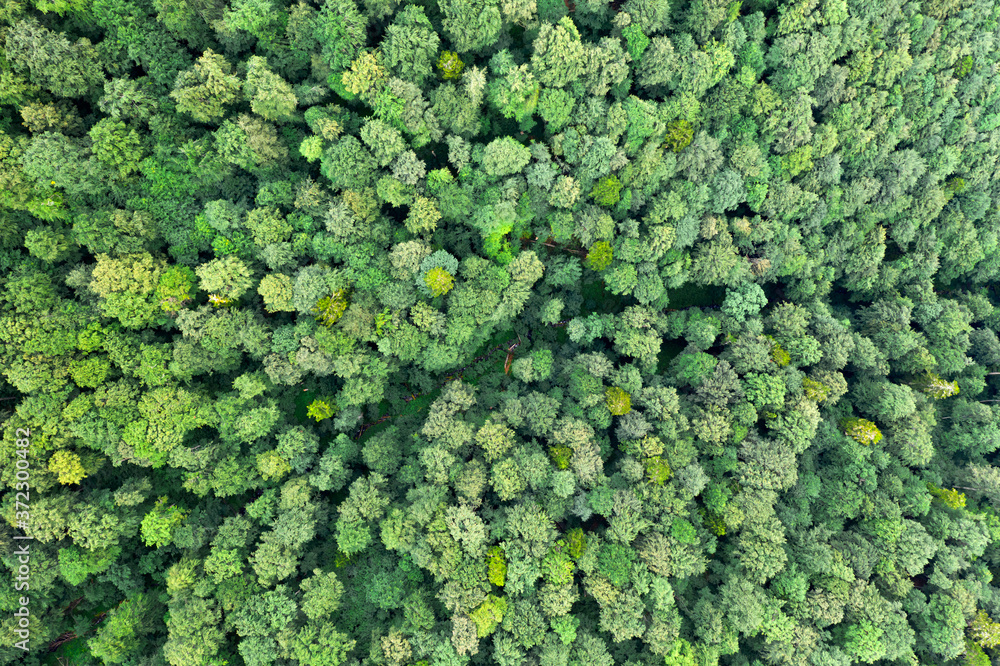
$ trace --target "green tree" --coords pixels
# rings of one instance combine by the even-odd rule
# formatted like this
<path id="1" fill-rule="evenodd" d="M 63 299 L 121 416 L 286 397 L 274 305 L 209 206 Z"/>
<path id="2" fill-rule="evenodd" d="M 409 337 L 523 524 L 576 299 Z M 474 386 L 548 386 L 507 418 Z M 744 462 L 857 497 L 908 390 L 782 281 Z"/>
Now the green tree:
<path id="1" fill-rule="evenodd" d="M 164 657 L 172 666 L 181 666 L 185 664 L 211 664 L 222 645 L 225 634 L 218 626 L 221 618 L 221 614 L 215 601 L 207 599 L 192 597 L 170 604 L 167 622 L 168 637 L 162 648 Z"/>
<path id="2" fill-rule="evenodd" d="M 631 410 L 631 396 L 622 389 L 618 387 L 609 387 L 606 392 L 605 397 L 607 406 L 612 415 L 621 415 L 628 414 Z"/>
<path id="3" fill-rule="evenodd" d="M 520 172 L 530 162 L 531 156 L 529 149 L 510 137 L 502 137 L 490 142 L 486 147 L 482 161 L 484 171 L 491 176 L 504 176 Z"/>
<path id="4" fill-rule="evenodd" d="M 459 78 L 464 67 L 464 63 L 459 57 L 457 53 L 450 51 L 443 51 L 440 56 L 436 65 L 445 80 L 454 79 Z"/>
<path id="5" fill-rule="evenodd" d="M 493 0 L 443 0 L 439 5 L 444 17 L 442 23 L 446 35 L 459 53 L 483 49 L 492 45 L 498 39 L 503 22 L 497 2 Z"/>
<path id="6" fill-rule="evenodd" d="M 643 54 L 650 44 L 650 40 L 642 30 L 640 26 L 635 24 L 631 24 L 622 29 L 622 35 L 626 40 L 629 54 L 634 62 L 639 62 Z"/>
<path id="7" fill-rule="evenodd" d="M 545 122 L 549 131 L 557 133 L 567 126 L 572 118 L 576 99 L 568 92 L 559 88 L 546 88 L 541 89 L 538 100 L 538 113 Z"/>
<path id="8" fill-rule="evenodd" d="M 557 24 L 544 23 L 533 44 L 531 67 L 538 81 L 545 86 L 562 87 L 571 83 L 584 74 L 586 65 L 585 50 L 579 32 L 570 17 L 564 16 Z"/>
<path id="9" fill-rule="evenodd" d="M 127 327 L 135 329 L 142 328 L 156 318 L 157 313 L 162 311 L 154 300 L 155 291 L 166 268 L 165 262 L 158 260 L 148 253 L 141 253 L 113 258 L 102 254 L 97 256 L 97 264 L 93 271 L 89 287 L 102 298 L 101 309 L 108 316 L 117 318 Z"/>
<path id="10" fill-rule="evenodd" d="M 61 97 L 85 97 L 92 88 L 104 82 L 97 50 L 87 38 L 81 38 L 72 44 L 62 32 L 54 32 L 43 26 L 34 18 L 29 17 L 14 21 L 6 33 L 4 46 L 5 56 L 17 72 L 28 72 L 32 82 Z"/>
<path id="11" fill-rule="evenodd" d="M 394 18 L 392 23 L 387 27 L 383 47 L 387 67 L 399 78 L 420 85 L 433 74 L 433 68 L 440 41 L 422 7 L 415 5 L 406 5 Z M 444 78 L 457 78 L 446 74 Z"/>
<path id="12" fill-rule="evenodd" d="M 170 96 L 176 102 L 178 110 L 187 113 L 200 122 L 212 122 L 226 115 L 226 107 L 238 101 L 240 96 L 241 85 L 239 80 L 232 72 L 232 66 L 223 55 L 207 49 L 197 61 L 191 69 L 178 73 Z"/>
<path id="13" fill-rule="evenodd" d="M 320 620 L 326 618 L 340 607 L 345 589 L 334 572 L 325 573 L 317 568 L 310 577 L 304 579 L 301 584 L 303 595 L 301 605 L 301 609 L 310 620 Z"/>
<path id="14" fill-rule="evenodd" d="M 23 175 L 35 180 L 41 186 L 50 185 L 60 189 L 70 195 L 81 195 L 96 191 L 98 182 L 107 175 L 101 164 L 83 142 L 55 132 L 45 132 L 33 137 L 22 153 Z M 47 205 L 55 206 L 57 202 L 50 197 Z"/>
<path id="15" fill-rule="evenodd" d="M 89 135 L 93 142 L 93 152 L 95 157 L 106 166 L 118 174 L 120 178 L 125 178 L 138 170 L 143 157 L 142 144 L 138 134 L 134 128 L 127 128 L 124 122 L 105 118 L 100 121 L 91 128 Z"/>
<path id="16" fill-rule="evenodd" d="M 20 111 L 24 126 L 28 128 L 33 134 L 37 134 L 49 130 L 69 135 L 77 135 L 82 127 L 82 121 L 75 108 L 64 101 L 44 104 L 29 103 L 22 106 Z"/>
<path id="17" fill-rule="evenodd" d="M 503 50 L 490 59 L 490 69 L 498 76 L 489 83 L 489 99 L 494 108 L 505 118 L 512 118 L 524 126 L 537 107 L 539 97 L 540 87 L 526 64 L 516 65 L 509 51 Z"/>
<path id="18" fill-rule="evenodd" d="M 964 632 L 965 622 L 961 606 L 953 597 L 935 593 L 918 617 L 918 627 L 920 640 L 919 644 L 928 654 L 947 659 L 952 659 L 962 654 L 965 648 L 964 641 Z"/>
<path id="19" fill-rule="evenodd" d="M 840 425 L 846 435 L 858 442 L 865 445 L 877 444 L 882 438 L 881 432 L 873 422 L 861 418 L 851 417 L 842 420 Z"/>
<path id="20" fill-rule="evenodd" d="M 258 288 L 258 293 L 262 298 L 268 312 L 294 311 L 293 296 L 293 284 L 290 276 L 282 274 L 268 274 L 263 277 Z"/>
<path id="21" fill-rule="evenodd" d="M 620 196 L 620 192 L 622 185 L 615 174 L 613 174 L 598 181 L 591 192 L 590 196 L 594 198 L 596 204 L 603 206 L 612 206 L 619 202 Z"/>
<path id="22" fill-rule="evenodd" d="M 348 135 L 340 139 L 336 142 L 323 153 L 321 164 L 321 171 L 331 182 L 333 188 L 359 190 L 364 188 L 372 179 L 375 163 L 371 155 L 355 137 Z"/>
<path id="23" fill-rule="evenodd" d="M 195 271 L 198 278 L 200 288 L 210 293 L 232 300 L 237 300 L 253 286 L 252 273 L 242 260 L 232 254 L 198 266 Z"/>
<path id="24" fill-rule="evenodd" d="M 356 3 L 351 0 L 337 0 L 324 4 L 320 10 L 316 21 L 315 38 L 321 46 L 321 56 L 337 82 L 340 77 L 340 73 L 347 69 L 359 53 L 367 39 L 368 16 L 359 12 Z"/>
<path id="25" fill-rule="evenodd" d="M 884 656 L 886 648 L 885 644 L 882 640 L 883 628 L 872 625 L 866 618 L 857 623 L 850 625 L 845 632 L 845 651 L 856 660 L 866 663 L 874 663 Z"/>
<path id="26" fill-rule="evenodd" d="M 143 654 L 147 646 L 146 636 L 154 632 L 156 627 L 154 619 L 157 611 L 163 608 L 144 593 L 140 593 L 130 596 L 109 612 L 94 636 L 86 641 L 90 654 L 108 664 L 117 664 L 124 663 L 130 659 Z"/>
<path id="27" fill-rule="evenodd" d="M 288 158 L 289 152 L 287 146 L 281 142 L 273 125 L 249 114 L 242 114 L 234 120 L 226 120 L 215 134 L 216 147 L 220 156 L 224 161 L 250 171 L 277 166 Z"/>
<path id="28" fill-rule="evenodd" d="M 168 545 L 171 541 L 176 530 L 186 519 L 187 513 L 175 505 L 167 505 L 169 499 L 165 496 L 161 496 L 157 501 L 151 511 L 150 510 L 142 520 L 141 527 L 141 535 L 146 545 L 158 548 Z"/>
<path id="29" fill-rule="evenodd" d="M 744 283 L 733 289 L 727 289 L 726 296 L 722 306 L 722 312 L 738 323 L 743 323 L 749 318 L 757 316 L 767 304 L 767 298 L 762 288 L 754 283 Z"/>
<path id="30" fill-rule="evenodd" d="M 247 62 L 247 69 L 246 78 L 243 84 L 243 90 L 250 101 L 253 112 L 270 121 L 286 120 L 292 117 L 297 106 L 298 100 L 290 84 L 269 69 L 267 59 L 257 56 L 251 56 Z"/>
<path id="31" fill-rule="evenodd" d="M 70 253 L 70 247 L 67 236 L 62 233 L 56 232 L 48 228 L 36 228 L 28 231 L 24 238 L 24 245 L 31 255 L 47 263 L 55 263 L 66 258 Z"/>
<path id="32" fill-rule="evenodd" d="M 66 450 L 59 450 L 49 460 L 48 467 L 49 471 L 57 475 L 59 482 L 64 485 L 72 485 L 78 483 L 87 476 L 86 472 L 81 462 L 80 456 L 73 452 Z"/>

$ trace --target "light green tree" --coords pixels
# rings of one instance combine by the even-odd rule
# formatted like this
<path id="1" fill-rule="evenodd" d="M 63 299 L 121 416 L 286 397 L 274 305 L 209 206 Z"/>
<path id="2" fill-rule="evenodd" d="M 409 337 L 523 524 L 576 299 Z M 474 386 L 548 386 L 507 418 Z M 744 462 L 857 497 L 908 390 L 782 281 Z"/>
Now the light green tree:
<path id="1" fill-rule="evenodd" d="M 876 425 L 872 422 L 862 418 L 854 417 L 850 417 L 842 420 L 840 424 L 845 434 L 861 444 L 870 445 L 878 443 L 882 438 L 882 434 Z"/>
<path id="2" fill-rule="evenodd" d="M 148 512 L 141 522 L 141 535 L 146 545 L 159 548 L 170 543 L 174 532 L 186 519 L 187 513 L 173 504 L 168 505 L 168 497 L 161 496 L 157 501 L 152 510 Z"/>
<path id="3" fill-rule="evenodd" d="M 244 92 L 250 100 L 253 112 L 268 120 L 275 121 L 289 119 L 294 113 L 298 100 L 290 84 L 269 69 L 267 59 L 259 56 L 251 56 L 247 62 L 247 72 L 243 87 Z"/>
<path id="4" fill-rule="evenodd" d="M 565 16 L 556 24 L 544 23 L 534 42 L 531 63 L 532 70 L 539 81 L 545 86 L 562 87 L 568 85 L 583 75 L 586 67 L 586 52 L 578 30 L 569 16 Z"/>
<path id="5" fill-rule="evenodd" d="M 504 176 L 520 172 L 531 160 L 530 150 L 511 137 L 507 136 L 495 139 L 487 145 L 483 157 L 483 169 L 489 176 Z"/>
<path id="6" fill-rule="evenodd" d="M 928 372 L 922 377 L 911 383 L 910 385 L 929 396 L 936 399 L 943 399 L 958 394 L 959 390 L 958 382 L 954 381 L 948 382 L 935 374 Z"/>
<path id="7" fill-rule="evenodd" d="M 49 460 L 48 467 L 49 471 L 57 475 L 59 483 L 65 485 L 71 485 L 76 484 L 83 480 L 87 475 L 79 455 L 73 452 L 66 450 L 59 450 Z"/>
<path id="8" fill-rule="evenodd" d="M 210 293 L 232 300 L 238 299 L 253 286 L 252 272 L 248 266 L 240 259 L 234 255 L 230 255 L 212 260 L 195 268 L 195 272 L 199 280 L 200 288 Z"/>
<path id="9" fill-rule="evenodd" d="M 446 35 L 459 53 L 483 49 L 493 44 L 499 37 L 503 23 L 497 0 L 440 0 L 439 6 L 444 16 L 442 23 Z"/>
<path id="10" fill-rule="evenodd" d="M 124 178 L 137 171 L 143 156 L 142 145 L 139 135 L 134 128 L 130 128 L 122 121 L 106 118 L 101 120 L 92 127 L 89 134 L 93 142 L 93 152 L 97 159 L 115 172 L 120 178 Z"/>
<path id="11" fill-rule="evenodd" d="M 418 5 L 406 5 L 394 18 L 392 23 L 387 27 L 383 47 L 387 67 L 399 78 L 420 85 L 432 75 L 440 40 L 425 12 L 424 8 Z"/>
<path id="12" fill-rule="evenodd" d="M 294 294 L 292 279 L 289 275 L 270 273 L 262 278 L 257 292 L 262 298 L 268 312 L 290 312 L 296 309 L 293 302 Z"/>
<path id="13" fill-rule="evenodd" d="M 238 101 L 240 96 L 241 84 L 239 80 L 232 72 L 232 66 L 224 56 L 209 49 L 204 52 L 191 69 L 179 72 L 170 96 L 177 104 L 178 110 L 187 113 L 200 122 L 212 122 L 226 115 L 226 107 Z"/>

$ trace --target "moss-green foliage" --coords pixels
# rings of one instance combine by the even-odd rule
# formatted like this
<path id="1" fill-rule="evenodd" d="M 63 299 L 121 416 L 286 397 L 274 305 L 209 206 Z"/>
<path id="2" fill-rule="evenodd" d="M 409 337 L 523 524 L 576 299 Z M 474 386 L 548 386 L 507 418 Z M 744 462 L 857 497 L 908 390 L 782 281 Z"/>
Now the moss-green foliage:
<path id="1" fill-rule="evenodd" d="M 613 415 L 619 416 L 627 414 L 631 411 L 631 396 L 619 387 L 609 387 L 605 392 L 605 401 L 609 411 Z"/>
<path id="2" fill-rule="evenodd" d="M 594 186 L 591 192 L 591 196 L 598 205 L 611 207 L 619 202 L 622 184 L 616 175 L 612 174 L 598 181 Z"/>
<path id="3" fill-rule="evenodd" d="M 281 479 L 291 471 L 291 466 L 288 460 L 275 451 L 267 451 L 257 455 L 256 460 L 256 466 L 263 479 L 268 480 L 272 479 L 277 480 Z"/>
<path id="4" fill-rule="evenodd" d="M 775 364 L 781 367 L 787 366 L 791 361 L 791 355 L 783 348 L 779 342 L 775 341 L 773 337 L 768 336 L 771 343 L 771 358 Z"/>
<path id="5" fill-rule="evenodd" d="M 607 577 L 614 585 L 621 587 L 627 584 L 630 578 L 632 565 L 635 555 L 634 551 L 627 545 L 609 542 L 602 546 L 598 559 L 598 571 Z"/>
<path id="6" fill-rule="evenodd" d="M 698 352 L 691 354 L 682 354 L 676 357 L 672 364 L 675 369 L 674 373 L 679 381 L 695 386 L 699 386 L 714 369 L 718 362 L 715 357 L 704 352 Z"/>
<path id="7" fill-rule="evenodd" d="M 464 63 L 459 57 L 457 53 L 450 51 L 443 51 L 440 56 L 437 63 L 437 67 L 441 72 L 444 79 L 455 79 L 459 78 L 464 67 Z"/>
<path id="8" fill-rule="evenodd" d="M 945 184 L 944 189 L 948 194 L 953 195 L 962 192 L 966 189 L 966 185 L 965 180 L 961 177 L 957 176 L 949 179 Z"/>
<path id="9" fill-rule="evenodd" d="M 596 271 L 602 271 L 612 264 L 613 250 L 610 244 L 606 241 L 598 241 L 591 246 L 587 253 L 586 260 L 587 266 Z"/>
<path id="10" fill-rule="evenodd" d="M 966 498 L 965 494 L 960 492 L 956 489 L 945 489 L 936 487 L 933 483 L 928 482 L 927 486 L 930 493 L 939 500 L 946 506 L 952 509 L 959 509 L 965 507 L 966 503 Z"/>
<path id="11" fill-rule="evenodd" d="M 786 391 L 786 385 L 778 375 L 762 373 L 748 373 L 744 378 L 744 390 L 749 401 L 758 410 L 768 407 L 781 407 L 784 403 Z"/>
<path id="12" fill-rule="evenodd" d="M 143 517 L 141 523 L 141 534 L 145 545 L 160 548 L 169 544 L 174 532 L 186 518 L 187 512 L 172 504 L 168 505 L 169 497 L 161 496 L 151 510 Z"/>
<path id="13" fill-rule="evenodd" d="M 71 585 L 76 586 L 87 580 L 91 575 L 103 572 L 117 559 L 122 549 L 118 546 L 99 549 L 85 549 L 73 546 L 59 551 L 58 559 L 60 575 Z"/>
<path id="14" fill-rule="evenodd" d="M 807 398 L 816 402 L 821 402 L 827 399 L 831 389 L 823 383 L 805 376 L 802 380 L 803 392 Z"/>
<path id="15" fill-rule="evenodd" d="M 346 310 L 349 303 L 346 290 L 340 289 L 335 292 L 331 295 L 325 296 L 318 301 L 312 310 L 316 315 L 316 319 L 319 323 L 328 328 L 334 325 L 343 315 Z"/>
<path id="16" fill-rule="evenodd" d="M 882 439 L 882 434 L 876 424 L 866 419 L 855 417 L 841 419 L 840 425 L 844 433 L 859 443 L 866 445 L 866 446 L 876 444 Z"/>
<path id="17" fill-rule="evenodd" d="M 469 613 L 470 619 L 474 622 L 479 638 L 483 638 L 494 632 L 502 620 L 508 609 L 509 604 L 506 597 L 499 597 L 489 594 L 486 598 L 479 606 Z"/>
<path id="18" fill-rule="evenodd" d="M 549 453 L 554 463 L 557 468 L 563 470 L 568 468 L 573 454 L 572 449 L 566 446 L 553 446 L 549 448 Z"/>
<path id="19" fill-rule="evenodd" d="M 83 480 L 87 475 L 79 455 L 73 452 L 66 450 L 59 450 L 49 459 L 48 470 L 57 476 L 59 483 L 65 485 L 71 485 L 76 484 Z"/>
<path id="20" fill-rule="evenodd" d="M 688 520 L 681 518 L 675 518 L 671 525 L 670 531 L 672 537 L 681 543 L 688 544 L 692 544 L 697 543 L 697 533 L 693 525 Z"/>
<path id="21" fill-rule="evenodd" d="M 970 623 L 968 633 L 970 637 L 980 649 L 978 654 L 982 654 L 982 648 L 994 648 L 1000 645 L 1000 623 L 995 622 L 984 610 L 979 609 Z"/>
<path id="22" fill-rule="evenodd" d="M 546 581 L 555 586 L 560 587 L 564 586 L 572 582 L 574 574 L 576 568 L 570 556 L 562 546 L 558 544 L 549 553 L 542 562 L 542 571 Z"/>
<path id="23" fill-rule="evenodd" d="M 672 476 L 672 471 L 668 462 L 659 456 L 651 456 L 644 461 L 646 472 L 646 476 L 649 482 L 662 487 Z"/>
<path id="24" fill-rule="evenodd" d="M 967 666 L 987 666 L 991 663 L 989 657 L 981 646 L 970 640 L 966 640 L 966 652 L 963 658 L 963 663 Z"/>
<path id="25" fill-rule="evenodd" d="M 683 638 L 679 638 L 674 641 L 669 651 L 665 656 L 665 662 L 666 666 L 694 666 L 698 663 L 696 654 L 691 644 Z"/>
<path id="26" fill-rule="evenodd" d="M 726 16 L 727 22 L 732 22 L 739 18 L 742 7 L 742 0 L 734 0 L 727 5 Z"/>
<path id="27" fill-rule="evenodd" d="M 974 63 L 973 57 L 970 55 L 964 55 L 956 65 L 954 73 L 956 79 L 963 79 L 972 71 Z"/>
<path id="28" fill-rule="evenodd" d="M 643 32 L 641 26 L 632 23 L 621 31 L 626 40 L 628 51 L 633 60 L 637 62 L 641 59 L 643 54 L 651 42 L 649 38 Z"/>
<path id="29" fill-rule="evenodd" d="M 487 556 L 488 578 L 491 583 L 499 587 L 503 587 L 506 581 L 507 565 L 503 550 L 500 546 L 495 546 L 489 550 Z"/>
<path id="30" fill-rule="evenodd" d="M 673 152 L 678 153 L 685 149 L 693 140 L 694 132 L 692 124 L 688 121 L 683 119 L 679 119 L 671 122 L 667 127 L 667 132 L 665 138 L 665 146 Z"/>
<path id="31" fill-rule="evenodd" d="M 717 536 L 724 536 L 726 533 L 726 524 L 724 518 L 717 514 L 703 510 L 702 512 L 704 525 L 711 533 Z"/>
<path id="32" fill-rule="evenodd" d="M 183 308 L 193 297 L 196 277 L 194 273 L 189 267 L 175 265 L 167 268 L 161 276 L 155 295 L 162 309 L 169 312 L 176 312 Z"/>
<path id="33" fill-rule="evenodd" d="M 959 385 L 957 381 L 946 381 L 939 376 L 928 371 L 926 374 L 912 383 L 912 386 L 918 390 L 935 399 L 944 399 L 958 394 L 960 390 Z"/>
<path id="34" fill-rule="evenodd" d="M 337 411 L 336 403 L 330 399 L 324 399 L 316 398 L 307 406 L 307 416 L 317 421 L 321 421 L 332 417 Z"/>
<path id="35" fill-rule="evenodd" d="M 586 533 L 580 528 L 574 528 L 567 533 L 565 541 L 566 545 L 565 547 L 568 555 L 575 560 L 580 558 L 583 554 L 587 546 L 587 540 Z"/>
<path id="36" fill-rule="evenodd" d="M 424 282 L 430 292 L 433 296 L 441 296 L 449 292 L 454 286 L 454 277 L 442 267 L 434 267 L 428 271 L 424 276 Z"/>

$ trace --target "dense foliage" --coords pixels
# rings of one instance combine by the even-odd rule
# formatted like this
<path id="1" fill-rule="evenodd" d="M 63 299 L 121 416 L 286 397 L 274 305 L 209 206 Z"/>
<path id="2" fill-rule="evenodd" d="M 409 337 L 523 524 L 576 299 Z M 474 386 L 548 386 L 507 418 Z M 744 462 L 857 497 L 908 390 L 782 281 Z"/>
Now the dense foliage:
<path id="1" fill-rule="evenodd" d="M 19 568 L 15 464 L 22 428 L 30 434 L 30 653 L 15 646 L 20 593 L 7 583 L 0 592 L 0 663 L 153 666 L 460 666 L 471 664 L 558 666 L 802 666 L 987 664 L 1000 654 L 1000 514 L 1000 172 L 1000 6 L 988 0 L 418 0 L 28 0 L 3 0 L 0 10 L 0 335 L 4 576 L 11 582 Z"/>

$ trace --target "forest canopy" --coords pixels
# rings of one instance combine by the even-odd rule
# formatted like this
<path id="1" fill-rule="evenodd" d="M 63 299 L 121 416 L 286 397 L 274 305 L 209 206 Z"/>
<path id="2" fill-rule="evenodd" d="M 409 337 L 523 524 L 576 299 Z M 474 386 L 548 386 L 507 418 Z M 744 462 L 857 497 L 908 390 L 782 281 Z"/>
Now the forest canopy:
<path id="1" fill-rule="evenodd" d="M 148 666 L 850 666 L 988 666 L 1000 652 L 1000 410 L 1000 4 L 986 0 L 116 0 L 0 0 L 0 481 L 2 485 L 0 663 Z"/>

